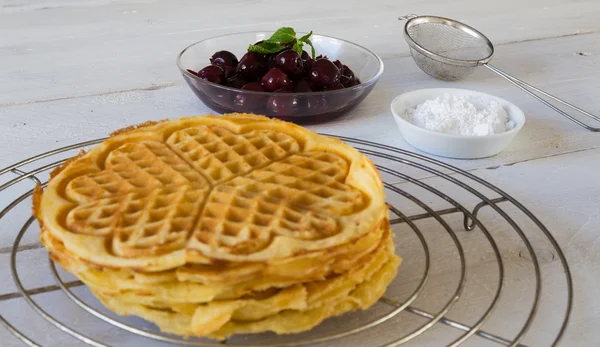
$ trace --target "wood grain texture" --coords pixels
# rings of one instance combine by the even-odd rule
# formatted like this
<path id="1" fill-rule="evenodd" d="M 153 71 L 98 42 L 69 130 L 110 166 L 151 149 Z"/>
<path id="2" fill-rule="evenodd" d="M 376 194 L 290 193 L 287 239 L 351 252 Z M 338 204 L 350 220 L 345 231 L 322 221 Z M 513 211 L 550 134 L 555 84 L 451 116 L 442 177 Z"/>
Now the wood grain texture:
<path id="1" fill-rule="evenodd" d="M 461 20 L 483 31 L 496 45 L 495 66 L 600 115 L 600 21 L 600 4 L 597 0 L 459 1 L 378 0 L 369 2 L 305 1 L 302 6 L 281 6 L 281 2 L 229 0 L 214 2 L 150 0 L 3 0 L 0 7 L 0 168 L 41 152 L 107 135 L 112 130 L 140 122 L 212 112 L 187 89 L 175 65 L 175 55 L 190 43 L 216 35 L 249 30 L 273 30 L 284 25 L 347 39 L 368 47 L 383 58 L 386 71 L 370 96 L 357 108 L 341 119 L 309 127 L 320 132 L 355 137 L 414 151 L 400 136 L 389 111 L 390 101 L 401 92 L 428 87 L 458 87 L 484 91 L 510 100 L 525 110 L 527 124 L 508 149 L 494 157 L 477 160 L 442 160 L 470 171 L 505 190 L 527 206 L 552 231 L 568 258 L 575 285 L 573 316 L 562 346 L 600 346 L 600 302 L 596 292 L 600 283 L 599 232 L 600 219 L 599 134 L 588 133 L 482 67 L 464 81 L 453 83 L 440 82 L 422 73 L 411 60 L 397 16 L 409 13 L 441 15 Z M 168 346 L 123 332 L 83 312 L 58 291 L 46 265 L 46 251 L 38 247 L 36 225 L 22 239 L 23 250 L 18 253 L 18 267 L 26 288 L 41 288 L 35 297 L 49 313 L 104 343 L 117 346 Z M 479 217 L 497 241 L 507 273 L 499 307 L 482 329 L 509 338 L 515 335 L 524 321 L 534 291 L 533 268 L 523 244 L 511 227 L 489 208 L 484 208 Z M 461 232 L 462 218 L 457 213 L 444 218 L 455 231 L 464 249 L 467 272 L 464 293 L 447 317 L 471 325 L 484 313 L 497 287 L 498 271 L 491 245 L 481 232 Z M 516 208 L 508 206 L 506 211 L 531 239 L 541 263 L 543 294 L 537 320 L 523 342 L 530 346 L 548 346 L 556 332 L 565 304 L 564 276 L 548 243 Z M 456 246 L 436 221 L 425 220 L 417 222 L 430 246 L 432 258 L 431 277 L 415 306 L 436 313 L 456 288 L 459 268 Z M 0 314 L 43 346 L 84 346 L 50 325 L 18 298 L 7 265 L 0 272 Z M 404 301 L 419 282 L 424 264 L 422 247 L 406 225 L 396 226 L 398 252 L 405 258 L 399 274 L 387 295 Z M 428 321 L 404 312 L 392 321 L 365 333 L 320 346 L 381 346 Z M 30 216 L 28 200 L 0 221 L 0 264 L 8 264 L 15 233 Z M 479 201 L 466 191 L 408 165 L 394 165 L 397 170 L 443 192 L 470 209 Z M 357 326 L 391 309 L 383 303 L 368 312 L 328 321 L 316 333 Z M 457 330 L 439 324 L 408 346 L 443 346 L 459 336 Z M 386 174 L 384 178 L 435 208 L 449 208 L 448 201 Z M 0 194 L 0 209 L 34 186 L 33 181 L 25 180 Z M 423 213 L 414 203 L 390 195 L 390 201 L 408 214 Z M 0 346 L 21 346 L 6 330 L 0 329 Z M 465 346 L 498 346 L 475 336 Z M 24 170 L 51 163 L 55 159 L 46 159 Z M 91 299 L 85 288 L 78 287 L 73 290 Z M 126 321 L 152 328 L 138 319 L 130 318 Z M 17 176 L 2 175 L 0 185 Z M 489 198 L 495 196 L 490 190 L 482 189 Z M 253 337 L 236 342 L 258 342 Z"/>
<path id="2" fill-rule="evenodd" d="M 390 145 L 413 150 L 401 137 L 389 110 L 389 104 L 398 94 L 415 89 L 448 86 L 473 89 L 491 93 L 511 101 L 523 109 L 526 115 L 526 125 L 508 149 L 496 156 L 479 160 L 446 160 L 450 163 L 466 169 L 503 165 L 530 159 L 600 147 L 597 134 L 588 132 L 544 106 L 506 81 L 483 68 L 478 70 L 466 80 L 452 83 L 438 81 L 422 73 L 409 56 L 385 60 L 386 69 L 380 81 L 369 97 L 348 115 L 331 122 L 309 128 L 327 133 L 383 142 Z M 174 73 L 175 86 L 153 90 L 140 90 L 4 107 L 0 107 L 0 131 L 3 135 L 0 143 L 6 143 L 0 162 L 2 167 L 46 150 L 106 136 L 112 130 L 146 121 L 212 112 L 194 96 L 177 72 Z M 600 53 L 584 56 L 574 54 L 579 51 L 600 52 L 600 33 L 504 45 L 497 49 L 496 65 L 534 84 L 600 114 L 600 99 L 595 97 L 599 89 L 600 70 L 596 68 L 600 63 Z"/>
<path id="3" fill-rule="evenodd" d="M 364 45 L 386 59 L 408 55 L 408 49 L 402 37 L 402 23 L 395 18 L 406 13 L 436 14 L 465 21 L 485 33 L 495 44 L 551 37 L 581 34 L 600 30 L 597 20 L 600 16 L 600 10 L 593 0 L 572 2 L 559 0 L 533 1 L 524 8 L 519 0 L 486 2 L 485 7 L 470 0 L 454 1 L 398 1 L 356 2 L 340 6 L 338 2 L 304 1 L 301 11 L 295 6 L 278 6 L 278 1 L 219 1 L 207 6 L 201 2 L 190 0 L 177 2 L 159 1 L 116 1 L 92 1 L 83 6 L 74 1 L 66 1 L 52 7 L 53 0 L 34 7 L 33 1 L 21 6 L 6 7 L 10 12 L 3 14 L 0 21 L 0 62 L 4 68 L 0 79 L 0 105 L 103 93 L 113 91 L 158 87 L 181 81 L 174 63 L 177 53 L 193 42 L 220 34 L 253 30 L 273 30 L 283 25 L 339 37 Z M 224 24 L 223 12 L 235 19 Z"/>

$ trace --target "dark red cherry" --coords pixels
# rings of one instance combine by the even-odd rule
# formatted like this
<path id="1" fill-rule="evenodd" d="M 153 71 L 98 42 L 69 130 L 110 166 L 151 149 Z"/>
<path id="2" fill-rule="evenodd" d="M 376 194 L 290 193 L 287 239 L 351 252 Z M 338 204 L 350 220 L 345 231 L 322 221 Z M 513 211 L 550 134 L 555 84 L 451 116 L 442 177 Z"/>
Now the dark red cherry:
<path id="1" fill-rule="evenodd" d="M 242 91 L 263 91 L 261 87 L 259 82 L 252 82 L 246 84 L 241 88 L 242 92 L 238 93 L 235 97 L 233 103 L 235 108 L 240 111 L 251 111 L 257 108 L 261 99 L 262 99 L 261 95 L 254 95 L 245 93 Z"/>
<path id="2" fill-rule="evenodd" d="M 247 80 L 257 80 L 266 72 L 268 68 L 266 60 L 264 55 L 258 53 L 252 52 L 248 52 L 241 58 L 237 66 L 237 73 Z"/>
<path id="3" fill-rule="evenodd" d="M 189 69 L 187 69 L 188 72 L 196 76 L 200 77 L 197 72 Z"/>
<path id="4" fill-rule="evenodd" d="M 225 76 L 225 79 L 229 79 L 231 77 L 236 74 L 236 68 L 231 66 L 227 66 L 223 68 Z"/>
<path id="5" fill-rule="evenodd" d="M 360 81 L 356 78 L 354 73 L 353 72 L 348 66 L 344 65 L 343 65 L 341 71 L 340 69 L 343 78 L 341 80 L 342 84 L 346 87 L 355 85 L 360 84 Z"/>
<path id="6" fill-rule="evenodd" d="M 310 73 L 310 71 L 314 62 L 315 61 L 310 58 L 303 60 L 303 70 L 302 74 L 306 76 L 307 77 Z"/>
<path id="7" fill-rule="evenodd" d="M 328 104 L 327 100 L 328 99 L 323 96 L 319 95 L 316 95 L 312 96 L 308 96 L 306 99 L 305 107 L 308 112 L 311 113 L 315 113 L 324 112 L 328 110 Z"/>
<path id="8" fill-rule="evenodd" d="M 214 65 L 218 66 L 222 68 L 229 67 L 236 67 L 238 63 L 238 60 L 236 56 L 232 53 L 228 51 L 223 50 L 215 53 L 214 53 L 210 59 L 211 64 Z"/>
<path id="9" fill-rule="evenodd" d="M 320 60 L 315 60 L 310 71 L 309 78 L 311 82 L 318 86 L 323 87 L 329 86 L 334 84 L 339 81 L 341 74 L 339 69 L 330 61 L 326 59 L 318 59 Z"/>
<path id="10" fill-rule="evenodd" d="M 240 89 L 244 90 L 255 91 L 264 91 L 261 86 L 260 82 L 251 82 L 246 84 Z"/>
<path id="11" fill-rule="evenodd" d="M 340 80 L 342 83 L 346 88 L 354 86 L 361 84 L 360 80 L 357 78 L 349 79 L 346 77 L 342 76 L 342 79 Z"/>
<path id="12" fill-rule="evenodd" d="M 237 74 L 232 76 L 227 79 L 227 85 L 231 87 L 240 89 L 245 85 L 248 83 L 248 82 L 239 75 L 238 76 Z"/>
<path id="13" fill-rule="evenodd" d="M 280 116 L 289 116 L 295 114 L 299 109 L 299 105 L 298 100 L 296 96 L 292 94 L 286 94 L 291 92 L 286 89 L 275 91 L 280 94 L 270 96 L 267 102 L 267 108 L 273 115 Z"/>
<path id="14" fill-rule="evenodd" d="M 276 66 L 275 58 L 277 54 L 269 54 L 265 57 L 267 57 L 267 62 L 269 69 L 277 67 Z"/>
<path id="15" fill-rule="evenodd" d="M 220 84 L 224 82 L 225 78 L 224 70 L 221 68 L 217 66 L 213 65 L 209 65 L 202 69 L 203 70 L 198 71 L 197 75 L 201 78 L 209 81 L 215 83 Z"/>
<path id="16" fill-rule="evenodd" d="M 342 75 L 342 76 L 346 76 L 352 78 L 356 77 L 355 76 L 353 72 L 348 66 L 344 65 L 342 65 L 341 69 L 340 67 L 340 71 Z"/>
<path id="17" fill-rule="evenodd" d="M 300 55 L 295 51 L 291 50 L 287 50 L 277 54 L 275 57 L 275 63 L 277 67 L 286 73 L 292 75 L 296 75 L 302 72 L 303 68 L 303 62 Z"/>
<path id="18" fill-rule="evenodd" d="M 344 65 L 338 60 L 334 60 L 336 61 L 333 61 L 334 65 L 341 71 Z"/>
<path id="19" fill-rule="evenodd" d="M 325 87 L 324 86 L 324 90 L 333 90 L 344 89 L 344 85 L 338 81 L 332 84 Z"/>
<path id="20" fill-rule="evenodd" d="M 291 89 L 292 83 L 288 76 L 281 70 L 277 68 L 269 70 L 261 79 L 261 85 L 264 90 L 268 92 L 271 92 L 282 88 Z"/>
<path id="21" fill-rule="evenodd" d="M 345 88 L 350 87 L 354 85 L 354 78 L 353 78 L 346 76 L 342 75 L 340 78 L 340 82 Z"/>
<path id="22" fill-rule="evenodd" d="M 303 50 L 301 56 L 302 60 L 305 60 L 310 59 L 311 55 L 310 57 L 309 53 Z"/>
<path id="23" fill-rule="evenodd" d="M 311 92 L 313 91 L 309 84 L 305 79 L 301 79 L 296 84 L 294 90 L 294 92 L 301 93 Z"/>

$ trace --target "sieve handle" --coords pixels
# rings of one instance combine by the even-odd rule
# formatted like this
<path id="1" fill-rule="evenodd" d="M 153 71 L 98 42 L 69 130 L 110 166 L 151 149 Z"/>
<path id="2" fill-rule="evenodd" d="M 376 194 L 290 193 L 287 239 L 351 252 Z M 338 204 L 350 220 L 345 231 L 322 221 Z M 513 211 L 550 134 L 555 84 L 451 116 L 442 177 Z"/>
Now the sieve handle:
<path id="1" fill-rule="evenodd" d="M 521 80 L 516 78 L 501 70 L 487 63 L 481 64 L 513 84 L 550 108 L 569 119 L 581 126 L 593 132 L 600 132 L 600 127 L 592 127 L 582 122 L 558 108 L 538 95 L 534 93 L 534 91 L 547 97 L 572 109 L 579 112 L 588 117 L 600 122 L 600 117 L 594 115 L 553 95 L 537 88 Z"/>

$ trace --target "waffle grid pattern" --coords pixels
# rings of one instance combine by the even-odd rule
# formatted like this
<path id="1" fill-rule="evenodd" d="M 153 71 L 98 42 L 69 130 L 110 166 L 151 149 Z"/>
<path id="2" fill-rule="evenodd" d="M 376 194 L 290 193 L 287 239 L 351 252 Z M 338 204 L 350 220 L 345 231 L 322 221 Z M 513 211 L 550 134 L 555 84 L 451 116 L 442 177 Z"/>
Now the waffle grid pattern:
<path id="1" fill-rule="evenodd" d="M 71 232 L 112 238 L 112 252 L 120 256 L 131 257 L 160 254 L 184 248 L 190 237 L 201 243 L 231 254 L 250 254 L 268 247 L 276 235 L 305 240 L 321 239 L 337 234 L 339 227 L 335 216 L 352 213 L 365 204 L 362 192 L 344 184 L 348 171 L 348 163 L 338 155 L 326 152 L 300 153 L 300 145 L 292 136 L 268 130 L 256 130 L 239 135 L 219 126 L 198 126 L 175 131 L 164 142 L 146 141 L 138 143 L 125 143 L 107 155 L 104 167 L 76 177 L 66 185 L 66 196 L 79 203 L 67 214 L 66 225 Z"/>
<path id="2" fill-rule="evenodd" d="M 167 140 L 167 144 L 193 167 L 200 172 L 204 172 L 211 183 L 217 184 L 237 176 L 245 174 L 256 168 L 281 159 L 292 152 L 298 152 L 300 145 L 289 135 L 267 131 L 256 131 L 239 135 L 235 134 L 224 128 L 200 126 L 177 131 Z"/>

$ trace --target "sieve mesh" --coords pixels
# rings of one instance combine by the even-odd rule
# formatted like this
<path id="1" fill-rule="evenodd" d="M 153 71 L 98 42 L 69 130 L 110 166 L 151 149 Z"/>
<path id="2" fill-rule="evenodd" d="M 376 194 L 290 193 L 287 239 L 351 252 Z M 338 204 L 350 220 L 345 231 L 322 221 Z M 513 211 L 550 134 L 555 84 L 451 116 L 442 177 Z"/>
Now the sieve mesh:
<path id="1" fill-rule="evenodd" d="M 485 60 L 493 54 L 493 48 L 485 38 L 478 35 L 467 28 L 457 27 L 447 23 L 425 22 L 420 23 L 415 23 L 407 28 L 407 32 L 410 38 L 417 44 L 426 50 L 430 52 L 445 58 L 460 60 Z"/>

